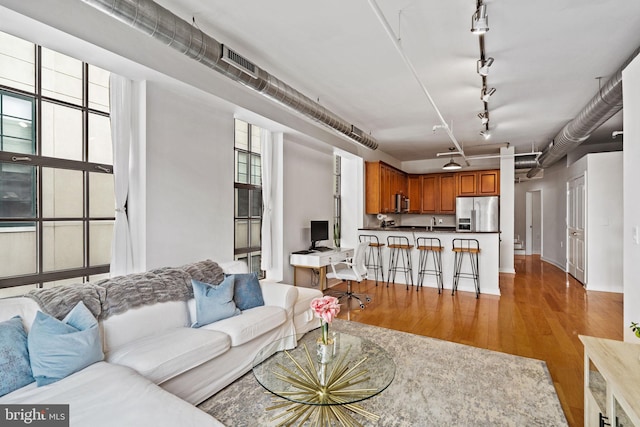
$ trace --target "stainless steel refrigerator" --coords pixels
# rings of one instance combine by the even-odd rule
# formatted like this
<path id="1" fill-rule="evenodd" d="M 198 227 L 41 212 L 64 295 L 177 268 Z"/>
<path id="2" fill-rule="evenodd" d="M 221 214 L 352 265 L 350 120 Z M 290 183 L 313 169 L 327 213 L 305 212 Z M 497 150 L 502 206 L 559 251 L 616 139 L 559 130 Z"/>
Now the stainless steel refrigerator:
<path id="1" fill-rule="evenodd" d="M 456 202 L 456 221 L 457 231 L 482 232 L 499 232 L 499 196 L 488 196 L 486 197 L 457 197 Z"/>

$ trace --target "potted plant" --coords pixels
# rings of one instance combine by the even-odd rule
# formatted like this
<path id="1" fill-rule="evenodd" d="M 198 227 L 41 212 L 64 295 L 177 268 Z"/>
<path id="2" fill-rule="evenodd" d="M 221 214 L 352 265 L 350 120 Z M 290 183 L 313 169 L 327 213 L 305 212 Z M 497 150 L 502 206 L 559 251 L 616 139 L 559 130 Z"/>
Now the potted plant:
<path id="1" fill-rule="evenodd" d="M 640 326 L 635 322 L 631 322 L 630 328 L 639 339 L 640 337 Z"/>

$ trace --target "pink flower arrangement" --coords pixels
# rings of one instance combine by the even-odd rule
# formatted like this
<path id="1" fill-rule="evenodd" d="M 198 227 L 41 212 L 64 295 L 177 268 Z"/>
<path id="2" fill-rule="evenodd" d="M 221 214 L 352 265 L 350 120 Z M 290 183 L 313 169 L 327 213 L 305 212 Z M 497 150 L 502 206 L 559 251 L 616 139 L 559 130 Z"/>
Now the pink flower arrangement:
<path id="1" fill-rule="evenodd" d="M 323 344 L 328 344 L 328 326 L 340 311 L 340 306 L 339 301 L 337 298 L 330 296 L 325 296 L 320 298 L 316 298 L 311 301 L 310 306 L 314 312 L 315 316 L 321 319 L 322 333 L 322 340 Z"/>

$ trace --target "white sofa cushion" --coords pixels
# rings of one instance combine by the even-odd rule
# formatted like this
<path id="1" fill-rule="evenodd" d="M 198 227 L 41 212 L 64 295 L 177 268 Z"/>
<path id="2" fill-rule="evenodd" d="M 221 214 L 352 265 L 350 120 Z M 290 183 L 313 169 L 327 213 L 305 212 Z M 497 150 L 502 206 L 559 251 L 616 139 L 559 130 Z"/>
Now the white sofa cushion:
<path id="1" fill-rule="evenodd" d="M 30 329 L 37 312 L 39 311 L 39 306 L 33 299 L 25 297 L 10 297 L 6 298 L 0 299 L 0 322 L 3 321 L 8 320 L 17 315 L 21 317 L 26 331 L 28 332 Z"/>
<path id="2" fill-rule="evenodd" d="M 151 381 L 158 384 L 206 362 L 227 351 L 232 346 L 229 336 L 219 331 L 198 329 L 183 327 L 146 337 L 122 346 L 106 355 L 106 360 L 111 363 L 127 366 L 132 368 Z"/>
<path id="3" fill-rule="evenodd" d="M 40 388 L 33 383 L 0 398 L 0 404 L 66 404 L 70 404 L 70 425 L 78 427 L 110 427 L 114 426 L 161 427 L 171 427 L 178 426 L 191 427 L 224 426 L 220 422 L 181 399 L 162 389 L 128 368 L 103 362 L 98 362 L 55 383 Z"/>
<path id="4" fill-rule="evenodd" d="M 286 312 L 283 308 L 275 306 L 261 306 L 243 311 L 241 315 L 225 319 L 203 326 L 200 330 L 220 331 L 230 336 L 232 348 L 246 343 L 284 324 L 287 320 L 287 316 Z"/>
<path id="5" fill-rule="evenodd" d="M 170 301 L 150 305 L 146 305 L 130 309 L 121 314 L 114 315 L 101 322 L 105 353 L 109 352 L 129 343 L 137 341 L 151 335 L 160 334 L 164 331 L 170 331 L 178 328 L 191 326 L 186 302 L 182 301 Z"/>
<path id="6" fill-rule="evenodd" d="M 316 318 L 313 311 L 310 307 L 311 300 L 315 298 L 322 297 L 323 293 L 319 290 L 305 287 L 295 287 L 298 291 L 298 297 L 294 306 L 294 326 L 296 331 L 296 335 L 300 337 L 305 333 L 320 326 L 320 320 Z"/>

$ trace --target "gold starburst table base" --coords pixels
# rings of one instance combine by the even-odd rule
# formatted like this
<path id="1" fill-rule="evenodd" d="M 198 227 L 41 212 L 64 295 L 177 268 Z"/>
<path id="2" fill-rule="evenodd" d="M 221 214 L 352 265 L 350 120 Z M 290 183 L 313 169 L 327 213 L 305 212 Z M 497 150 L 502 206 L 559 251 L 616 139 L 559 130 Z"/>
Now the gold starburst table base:
<path id="1" fill-rule="evenodd" d="M 380 417 L 366 410 L 360 405 L 352 402 L 365 399 L 377 394 L 377 389 L 359 388 L 351 388 L 369 380 L 367 369 L 360 368 L 367 359 L 367 356 L 351 366 L 345 360 L 350 350 L 345 351 L 333 365 L 329 373 L 326 364 L 320 364 L 317 369 L 305 344 L 303 344 L 305 359 L 303 363 L 298 362 L 288 351 L 283 351 L 294 365 L 293 369 L 288 368 L 282 364 L 277 364 L 278 370 L 273 372 L 274 376 L 292 386 L 289 391 L 275 391 L 275 394 L 283 398 L 273 398 L 277 403 L 267 408 L 267 410 L 286 409 L 272 419 L 280 421 L 278 426 L 302 425 L 308 421 L 311 425 L 324 427 L 338 424 L 347 427 L 362 426 L 351 414 L 355 413 L 375 423 Z"/>

